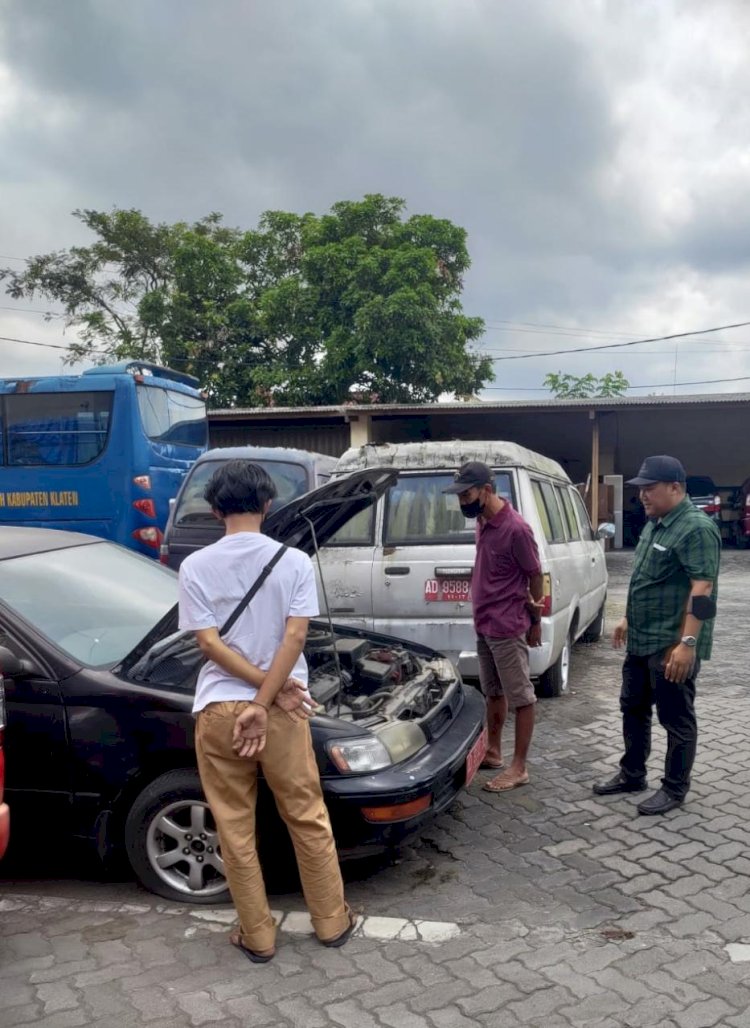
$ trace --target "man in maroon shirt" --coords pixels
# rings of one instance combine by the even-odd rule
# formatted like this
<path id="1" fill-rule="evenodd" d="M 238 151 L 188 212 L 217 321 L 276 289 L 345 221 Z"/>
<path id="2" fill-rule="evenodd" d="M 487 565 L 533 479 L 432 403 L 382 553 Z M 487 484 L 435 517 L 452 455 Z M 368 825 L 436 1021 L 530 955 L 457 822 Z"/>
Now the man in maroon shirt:
<path id="1" fill-rule="evenodd" d="M 529 782 L 526 760 L 533 732 L 536 698 L 529 674 L 528 646 L 541 646 L 541 615 L 543 580 L 537 545 L 531 528 L 509 503 L 496 494 L 494 477 L 489 467 L 482 462 L 468 462 L 459 469 L 452 485 L 443 492 L 457 494 L 463 516 L 477 518 L 476 555 L 471 586 L 481 686 L 486 699 L 489 746 L 483 767 L 501 770 L 499 774 L 483 786 L 487 791 L 502 792 Z M 501 756 L 501 735 L 509 709 L 515 711 L 515 746 L 512 762 L 506 769 Z"/>

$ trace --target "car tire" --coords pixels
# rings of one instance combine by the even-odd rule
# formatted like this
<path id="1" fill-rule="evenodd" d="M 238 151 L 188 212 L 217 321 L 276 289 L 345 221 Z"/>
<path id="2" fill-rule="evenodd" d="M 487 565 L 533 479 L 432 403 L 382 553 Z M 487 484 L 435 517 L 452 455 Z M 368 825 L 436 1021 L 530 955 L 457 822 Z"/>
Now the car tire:
<path id="1" fill-rule="evenodd" d="M 546 671 L 540 675 L 537 689 L 538 695 L 545 698 L 558 697 L 567 693 L 569 686 L 570 659 L 572 644 L 572 639 L 569 633 L 565 641 L 560 654 L 554 664 Z"/>
<path id="2" fill-rule="evenodd" d="M 606 600 L 605 600 L 595 618 L 581 636 L 582 641 L 586 643 L 594 643 L 599 641 L 602 637 L 604 633 L 605 623 L 605 614 Z"/>
<path id="3" fill-rule="evenodd" d="M 125 847 L 133 872 L 144 887 L 157 895 L 174 902 L 217 905 L 229 900 L 229 892 L 223 870 L 219 841 L 214 822 L 202 791 L 198 771 L 190 769 L 182 769 L 169 772 L 152 781 L 138 796 L 132 805 L 125 824 Z"/>

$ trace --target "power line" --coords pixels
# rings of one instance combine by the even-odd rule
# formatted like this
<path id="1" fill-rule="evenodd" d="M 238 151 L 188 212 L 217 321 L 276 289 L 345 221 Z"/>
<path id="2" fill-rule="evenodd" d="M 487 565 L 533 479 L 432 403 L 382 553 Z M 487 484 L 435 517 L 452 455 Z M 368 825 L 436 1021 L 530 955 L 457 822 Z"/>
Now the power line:
<path id="1" fill-rule="evenodd" d="M 700 335 L 704 335 L 735 328 L 750 326 L 750 321 L 720 326 L 707 329 L 672 334 L 618 343 L 602 344 L 591 347 L 581 347 L 562 350 L 490 358 L 494 362 L 518 359 L 526 359 L 556 356 L 573 353 L 586 353 L 596 351 L 627 347 L 654 342 L 660 342 Z"/>
<path id="2" fill-rule="evenodd" d="M 629 385 L 628 389 L 647 389 L 714 384 L 724 384 L 730 382 L 750 381 L 750 376 L 744 376 L 706 380 Z M 60 350 L 67 350 L 70 348 L 64 345 L 23 339 L 15 337 L 8 337 L 0 335 L 0 340 Z M 487 386 L 482 391 L 539 392 L 546 392 L 545 387 L 507 387 Z M 196 358 L 175 358 L 171 361 L 192 364 L 206 364 L 217 365 L 215 360 Z M 93 356 L 111 356 L 110 351 L 92 350 L 88 353 Z"/>

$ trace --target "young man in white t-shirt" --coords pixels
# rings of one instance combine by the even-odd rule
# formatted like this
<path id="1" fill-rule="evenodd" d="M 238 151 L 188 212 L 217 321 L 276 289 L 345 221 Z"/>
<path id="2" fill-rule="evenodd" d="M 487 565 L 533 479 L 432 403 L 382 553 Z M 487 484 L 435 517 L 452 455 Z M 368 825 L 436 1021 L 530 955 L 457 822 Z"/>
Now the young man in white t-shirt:
<path id="1" fill-rule="evenodd" d="M 240 459 L 221 464 L 206 486 L 205 496 L 215 514 L 225 520 L 226 534 L 221 540 L 187 557 L 180 569 L 179 628 L 194 631 L 206 661 L 199 674 L 193 710 L 196 715 L 196 749 L 201 781 L 219 833 L 226 876 L 240 923 L 229 939 L 253 962 L 266 963 L 275 953 L 276 927 L 270 913 L 255 842 L 255 812 L 259 764 L 293 840 L 305 898 L 316 934 L 323 945 L 339 946 L 348 940 L 356 921 L 344 898 L 343 884 L 312 745 L 305 698 L 308 674 L 303 651 L 310 617 L 319 614 L 312 562 L 297 549 L 287 549 L 247 607 L 224 637 L 218 633 L 280 546 L 261 533 L 261 524 L 277 491 L 272 480 L 262 468 Z"/>

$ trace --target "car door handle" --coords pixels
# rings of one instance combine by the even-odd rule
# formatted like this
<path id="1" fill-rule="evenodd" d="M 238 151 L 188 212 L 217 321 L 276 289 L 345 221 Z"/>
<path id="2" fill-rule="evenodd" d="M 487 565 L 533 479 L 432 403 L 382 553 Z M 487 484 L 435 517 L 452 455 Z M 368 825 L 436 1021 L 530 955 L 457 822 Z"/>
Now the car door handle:
<path id="1" fill-rule="evenodd" d="M 404 576 L 409 574 L 411 569 L 407 566 L 389 566 L 384 569 L 385 575 L 398 576 Z"/>

